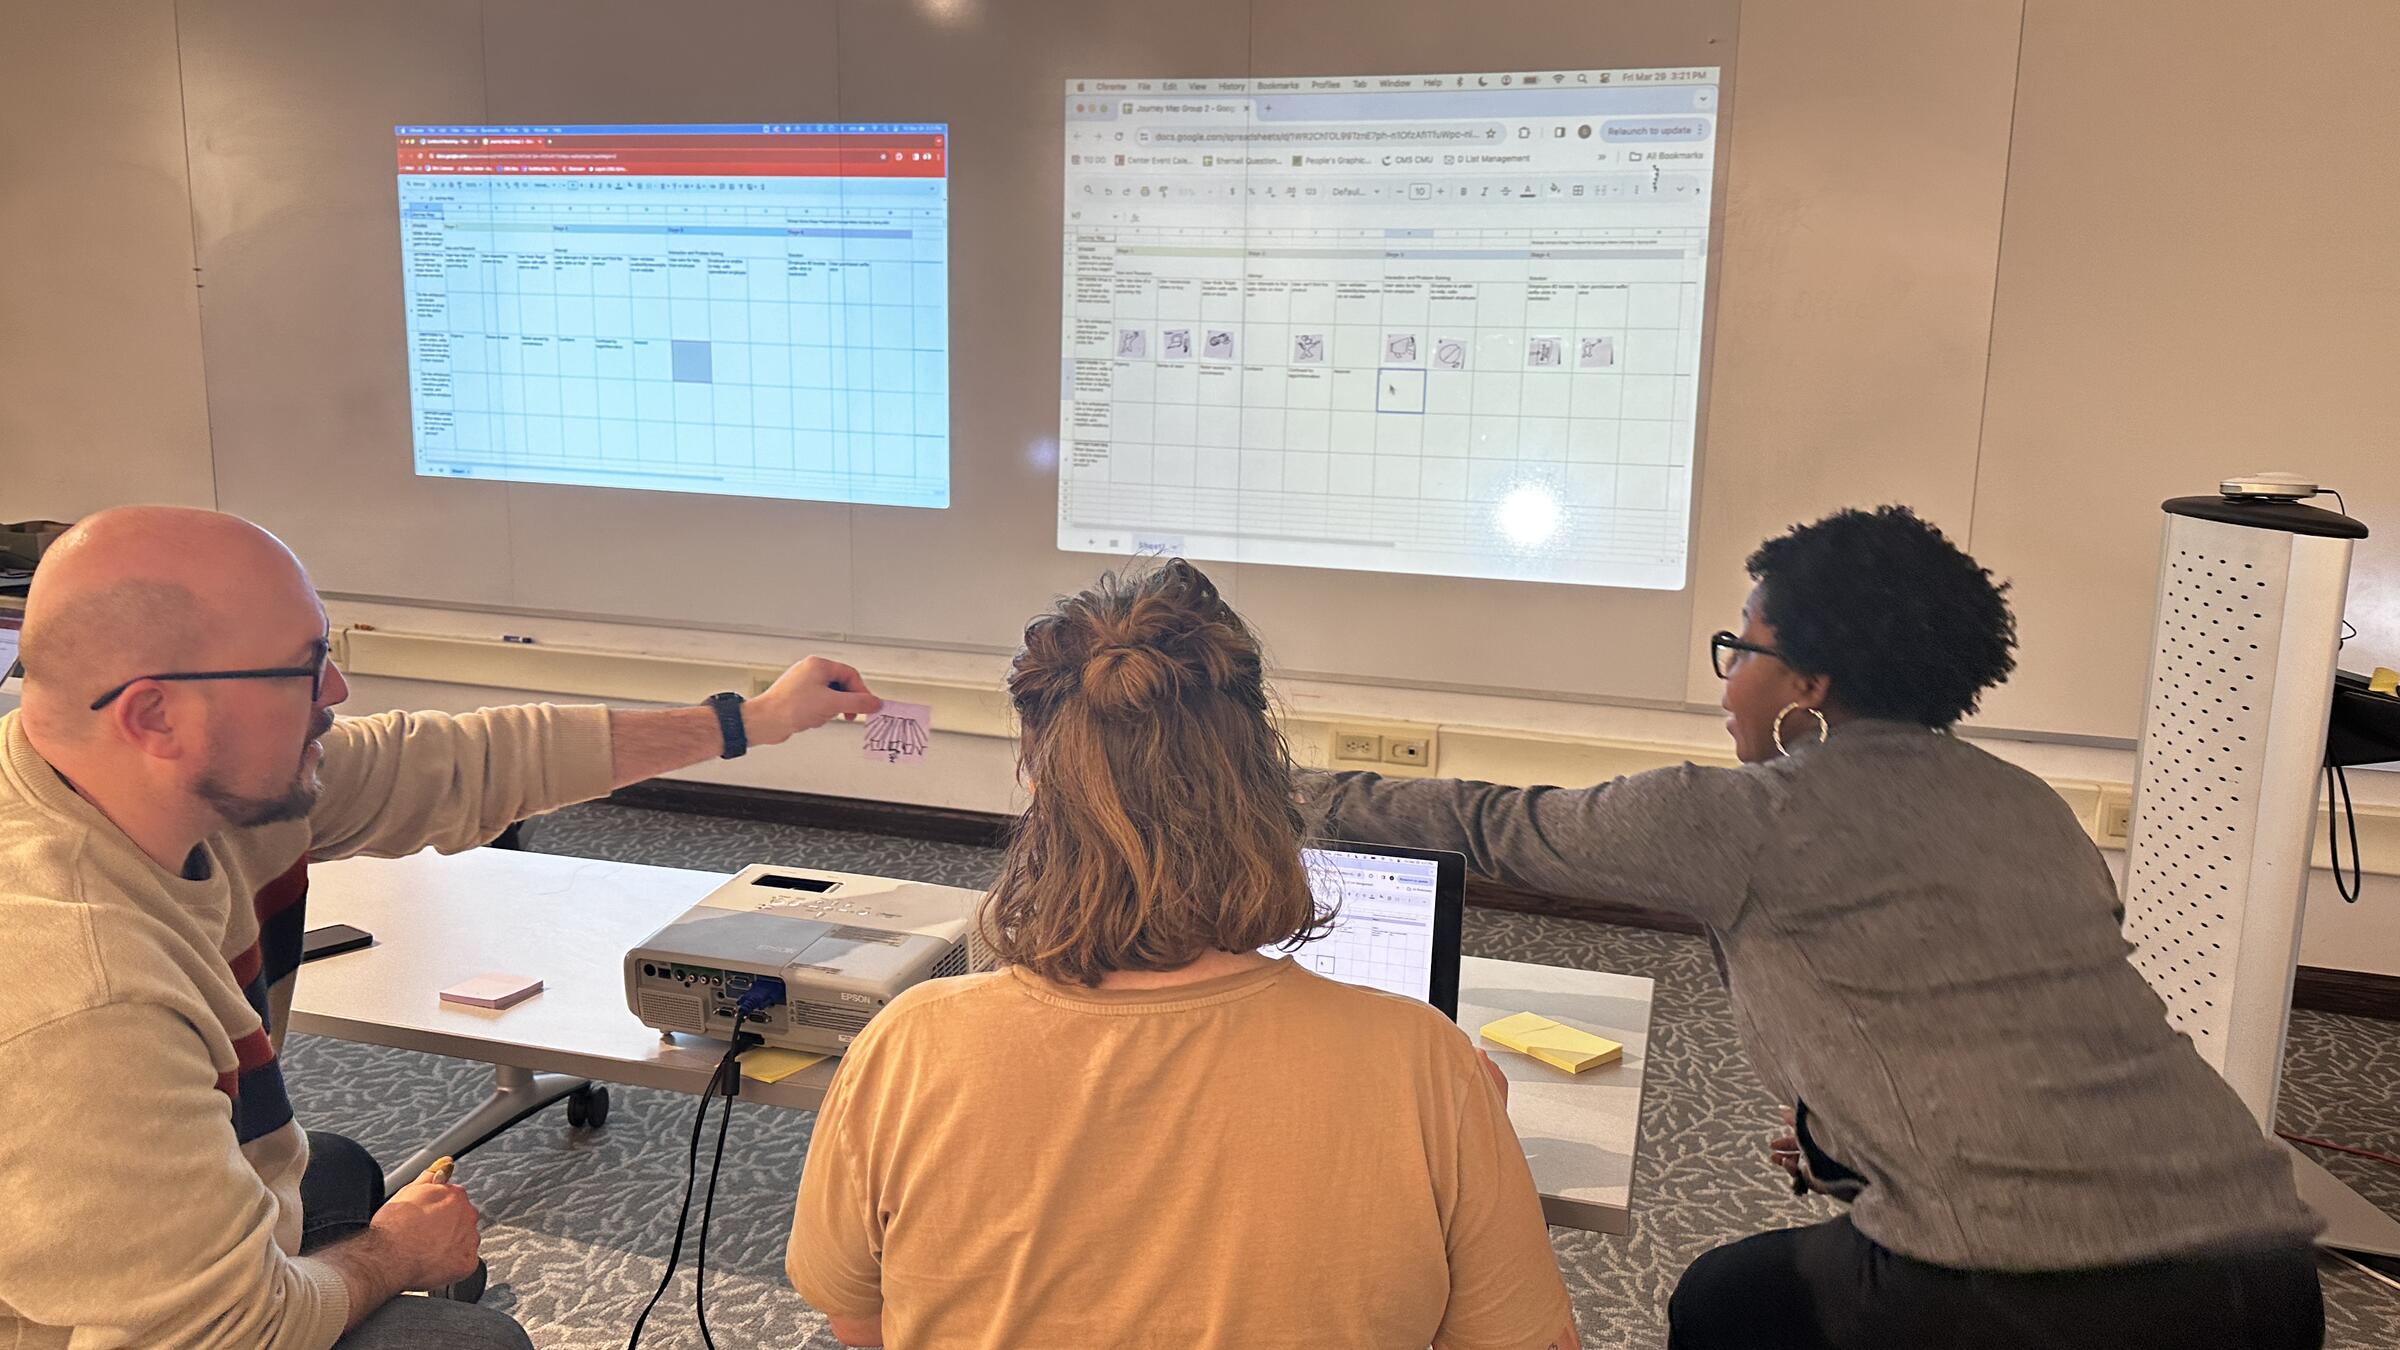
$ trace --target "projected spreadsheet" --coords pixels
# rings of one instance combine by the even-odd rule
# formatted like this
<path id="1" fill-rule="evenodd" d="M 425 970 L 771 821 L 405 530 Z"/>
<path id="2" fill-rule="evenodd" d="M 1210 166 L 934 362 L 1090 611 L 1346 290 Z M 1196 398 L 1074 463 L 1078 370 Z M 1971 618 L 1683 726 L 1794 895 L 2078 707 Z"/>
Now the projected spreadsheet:
<path id="1" fill-rule="evenodd" d="M 1429 574 L 1662 588 L 1682 586 L 1688 544 L 1715 127 L 1715 69 L 1229 80 L 1085 80 L 1068 82 L 1059 535 L 1061 549 Z"/>
<path id="2" fill-rule="evenodd" d="M 1338 913 L 1332 931 L 1288 954 L 1273 947 L 1262 949 L 1268 955 L 1287 956 L 1325 977 L 1423 1000 L 1430 999 L 1437 901 L 1438 865 L 1435 861 L 1314 848 L 1303 851 L 1313 893 L 1319 902 L 1333 905 Z"/>
<path id="3" fill-rule="evenodd" d="M 416 471 L 422 475 L 941 508 L 949 502 L 947 138 L 942 124 L 739 124 L 698 126 L 400 126 L 398 180 Z"/>

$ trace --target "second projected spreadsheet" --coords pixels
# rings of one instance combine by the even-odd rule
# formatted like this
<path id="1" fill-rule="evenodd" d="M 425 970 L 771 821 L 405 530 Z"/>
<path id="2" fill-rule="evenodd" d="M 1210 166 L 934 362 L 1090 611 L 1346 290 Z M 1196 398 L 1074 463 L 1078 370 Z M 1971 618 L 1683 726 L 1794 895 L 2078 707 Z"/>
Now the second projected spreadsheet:
<path id="1" fill-rule="evenodd" d="M 1437 575 L 1664 588 L 1684 584 L 1701 361 L 1714 124 L 1714 71 L 1070 82 L 1058 543 L 1065 549 Z"/>

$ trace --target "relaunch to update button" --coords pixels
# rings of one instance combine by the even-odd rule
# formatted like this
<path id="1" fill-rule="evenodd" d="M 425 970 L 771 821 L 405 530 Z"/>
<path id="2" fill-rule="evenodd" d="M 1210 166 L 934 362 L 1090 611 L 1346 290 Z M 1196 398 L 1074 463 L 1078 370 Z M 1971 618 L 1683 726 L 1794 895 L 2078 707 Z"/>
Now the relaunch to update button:
<path id="1" fill-rule="evenodd" d="M 1711 119 L 1699 118 L 1666 117 L 1660 118 L 1622 119 L 1606 122 L 1602 127 L 1603 140 L 1613 142 L 1630 142 L 1695 141 L 1708 139 L 1711 134 Z"/>

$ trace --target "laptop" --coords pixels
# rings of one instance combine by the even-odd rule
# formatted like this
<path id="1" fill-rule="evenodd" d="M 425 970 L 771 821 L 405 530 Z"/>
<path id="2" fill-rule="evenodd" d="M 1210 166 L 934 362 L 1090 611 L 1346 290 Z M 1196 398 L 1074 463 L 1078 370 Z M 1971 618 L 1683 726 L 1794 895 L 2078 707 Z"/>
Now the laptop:
<path id="1" fill-rule="evenodd" d="M 22 695 L 22 667 L 18 656 L 22 617 L 15 611 L 0 611 L 0 694 Z"/>
<path id="2" fill-rule="evenodd" d="M 1323 976 L 1426 1001 L 1456 1020 L 1464 894 L 1465 862 L 1462 854 L 1393 846 L 1327 841 L 1302 851 L 1317 900 L 1336 909 L 1333 931 L 1287 954 Z M 1267 948 L 1268 955 L 1287 955 L 1276 948 Z"/>

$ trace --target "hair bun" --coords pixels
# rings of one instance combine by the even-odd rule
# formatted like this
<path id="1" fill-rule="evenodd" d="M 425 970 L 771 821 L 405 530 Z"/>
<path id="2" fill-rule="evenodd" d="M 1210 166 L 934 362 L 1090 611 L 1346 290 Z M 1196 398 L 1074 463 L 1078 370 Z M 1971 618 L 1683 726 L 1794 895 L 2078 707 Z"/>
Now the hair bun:
<path id="1" fill-rule="evenodd" d="M 1179 664 L 1158 648 L 1130 641 L 1120 641 L 1096 648 L 1084 662 L 1081 675 L 1081 692 L 1101 710 L 1122 710 L 1142 707 L 1172 697 L 1179 689 L 1184 673 Z"/>
<path id="2" fill-rule="evenodd" d="M 1266 708 L 1261 657 L 1255 639 L 1200 570 L 1177 558 L 1159 567 L 1104 575 L 1091 590 L 1062 600 L 1027 626 L 1023 647 L 1011 665 L 1009 691 L 1029 731 L 1072 703 L 1102 715 L 1166 709 L 1203 691 L 1215 691 L 1257 711 Z"/>

